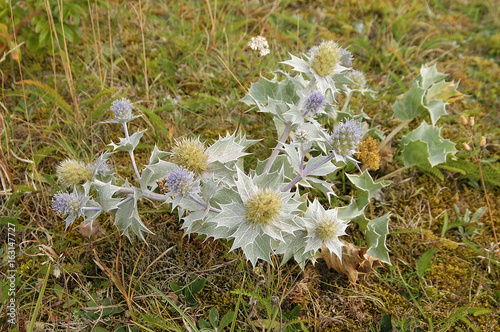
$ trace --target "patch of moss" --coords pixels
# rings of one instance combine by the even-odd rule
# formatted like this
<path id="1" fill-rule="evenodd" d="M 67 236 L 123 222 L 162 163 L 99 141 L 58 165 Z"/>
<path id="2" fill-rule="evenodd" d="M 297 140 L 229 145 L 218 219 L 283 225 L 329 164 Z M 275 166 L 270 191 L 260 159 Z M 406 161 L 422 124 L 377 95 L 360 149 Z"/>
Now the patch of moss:
<path id="1" fill-rule="evenodd" d="M 433 264 L 430 274 L 426 278 L 434 287 L 438 287 L 443 292 L 452 292 L 456 295 L 463 295 L 462 292 L 469 292 L 471 289 L 471 283 L 474 271 L 470 263 L 456 256 L 448 256 L 443 259 L 438 261 Z"/>

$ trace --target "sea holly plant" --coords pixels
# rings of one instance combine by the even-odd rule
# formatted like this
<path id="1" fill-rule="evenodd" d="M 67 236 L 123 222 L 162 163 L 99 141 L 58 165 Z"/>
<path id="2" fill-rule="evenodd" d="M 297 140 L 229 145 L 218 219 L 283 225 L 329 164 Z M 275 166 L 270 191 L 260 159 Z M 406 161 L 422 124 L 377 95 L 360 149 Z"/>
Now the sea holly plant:
<path id="1" fill-rule="evenodd" d="M 112 150 L 101 154 L 93 165 L 73 160 L 62 161 L 57 170 L 61 184 L 71 191 L 56 193 L 53 199 L 53 210 L 65 218 L 67 229 L 78 217 L 91 226 L 102 212 L 111 214 L 118 229 L 129 238 L 133 234 L 145 241 L 145 234 L 151 233 L 140 217 L 137 203 L 142 199 L 161 201 L 177 210 L 186 234 L 197 234 L 216 239 L 225 239 L 232 245 L 231 250 L 241 249 L 253 266 L 260 260 L 271 262 L 274 254 L 280 257 L 282 265 L 292 258 L 303 268 L 308 261 L 314 261 L 322 250 L 342 259 L 347 227 L 355 222 L 365 234 L 368 247 L 367 253 L 386 263 L 390 262 L 385 240 L 388 233 L 389 214 L 370 220 L 363 211 L 379 190 L 388 185 L 388 181 L 375 181 L 366 169 L 362 170 L 358 159 L 360 146 L 374 146 L 369 144 L 359 145 L 374 129 L 367 130 L 364 113 L 351 110 L 348 105 L 353 93 L 375 93 L 367 87 L 363 72 L 352 70 L 352 55 L 332 40 L 312 48 L 307 54 L 282 62 L 292 67 L 292 72 L 277 71 L 272 79 L 263 77 L 251 85 L 248 93 L 242 100 L 253 111 L 268 113 L 275 125 L 277 143 L 267 159 L 259 161 L 254 168 L 245 170 L 243 166 L 248 147 L 257 142 L 241 134 L 228 134 L 209 145 L 199 138 L 179 138 L 168 152 L 154 147 L 147 165 L 137 165 L 133 152 L 145 132 L 128 133 L 128 123 L 138 118 L 130 101 L 126 99 L 115 100 L 110 107 L 115 117 L 106 123 L 123 126 L 124 137 L 110 144 Z M 452 144 L 441 138 L 435 123 L 443 113 L 447 98 L 453 93 L 441 74 L 432 69 L 424 69 L 408 93 L 394 106 L 395 116 L 402 121 L 411 121 L 426 110 L 431 114 L 431 126 L 424 122 L 418 129 L 402 138 L 404 162 L 410 165 L 423 154 L 431 166 L 444 162 L 453 149 Z M 121 179 L 109 166 L 108 159 L 120 150 L 129 154 L 134 177 Z M 333 183 L 342 177 L 355 190 L 349 204 L 339 205 Z M 338 106 L 343 98 L 344 104 L 340 110 Z"/>
<path id="2" fill-rule="evenodd" d="M 451 141 L 442 137 L 441 128 L 435 125 L 443 115 L 447 115 L 446 106 L 450 103 L 464 97 L 457 89 L 458 83 L 445 81 L 446 75 L 436 70 L 436 64 L 430 67 L 422 66 L 419 74 L 412 82 L 409 90 L 398 98 L 393 106 L 394 116 L 402 123 L 392 131 L 381 144 L 381 148 L 401 130 L 407 127 L 409 123 L 428 114 L 430 119 L 430 125 L 424 120 L 418 128 L 404 135 L 399 144 L 405 166 L 409 167 L 414 166 L 425 168 L 434 167 L 445 162 L 456 153 L 455 144 Z"/>

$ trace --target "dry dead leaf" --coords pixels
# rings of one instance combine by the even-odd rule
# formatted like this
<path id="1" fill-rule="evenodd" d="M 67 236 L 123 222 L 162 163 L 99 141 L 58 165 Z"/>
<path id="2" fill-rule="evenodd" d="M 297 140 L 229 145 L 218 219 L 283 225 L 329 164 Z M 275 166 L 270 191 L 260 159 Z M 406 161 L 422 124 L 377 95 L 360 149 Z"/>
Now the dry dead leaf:
<path id="1" fill-rule="evenodd" d="M 388 169 L 389 165 L 391 165 L 396 148 L 391 147 L 389 142 L 389 144 L 385 145 L 379 152 L 380 158 L 380 169 L 383 171 L 387 169 Z"/>
<path id="2" fill-rule="evenodd" d="M 370 255 L 366 254 L 367 248 L 365 247 L 359 247 L 350 243 L 344 243 L 342 250 L 342 263 L 335 254 L 331 253 L 325 245 L 322 246 L 320 258 L 324 259 L 328 267 L 334 269 L 338 272 L 347 275 L 350 282 L 354 284 L 356 283 L 358 279 L 363 278 L 367 275 L 375 272 L 374 268 L 383 267 L 383 265 L 379 259 Z"/>
<path id="3" fill-rule="evenodd" d="M 90 237 L 94 235 L 98 238 L 105 234 L 105 231 L 96 220 L 92 224 L 86 223 L 80 223 L 79 228 L 80 233 L 84 236 L 86 237 Z"/>

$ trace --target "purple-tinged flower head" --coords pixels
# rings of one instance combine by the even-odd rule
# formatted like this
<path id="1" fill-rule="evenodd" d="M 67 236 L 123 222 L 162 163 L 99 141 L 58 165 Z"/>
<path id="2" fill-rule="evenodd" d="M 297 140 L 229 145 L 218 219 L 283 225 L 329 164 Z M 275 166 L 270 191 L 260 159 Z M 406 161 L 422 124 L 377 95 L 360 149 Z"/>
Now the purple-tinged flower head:
<path id="1" fill-rule="evenodd" d="M 76 160 L 70 159 L 66 159 L 57 166 L 56 171 L 58 178 L 64 186 L 71 186 L 81 184 L 87 181 L 92 179 L 93 173 L 93 166 Z"/>
<path id="2" fill-rule="evenodd" d="M 172 196 L 182 195 L 186 195 L 192 193 L 194 184 L 194 173 L 182 167 L 175 167 L 172 171 L 164 180 L 164 185 L 167 192 Z"/>
<path id="3" fill-rule="evenodd" d="M 334 154 L 337 161 L 345 161 L 346 158 L 352 160 L 351 156 L 355 153 L 359 143 L 363 135 L 362 130 L 361 123 L 351 120 L 346 120 L 345 122 L 341 122 L 334 128 L 330 138 L 330 143 Z"/>
<path id="4" fill-rule="evenodd" d="M 114 114 L 115 115 L 115 119 L 120 122 L 125 121 L 125 122 L 130 120 L 133 118 L 132 111 L 132 106 L 129 100 L 125 98 L 121 98 L 123 99 L 118 99 L 113 101 L 111 106 L 110 109 Z"/>
<path id="5" fill-rule="evenodd" d="M 352 63 L 353 57 L 351 52 L 343 48 L 341 48 L 340 53 L 341 53 L 341 57 L 340 59 L 342 66 L 351 67 L 352 67 Z"/>
<path id="6" fill-rule="evenodd" d="M 52 208 L 58 215 L 64 216 L 70 214 L 76 214 L 82 206 L 81 198 L 75 193 L 70 194 L 65 192 L 60 192 L 55 194 L 52 201 Z"/>
<path id="7" fill-rule="evenodd" d="M 350 79 L 353 83 L 352 84 L 352 88 L 356 90 L 361 90 L 365 87 L 366 83 L 366 79 L 364 73 L 360 71 L 356 70 L 353 70 L 346 74 L 346 77 Z"/>
<path id="8" fill-rule="evenodd" d="M 309 114 L 314 116 L 315 115 L 322 112 L 324 110 L 326 102 L 325 97 L 321 92 L 317 91 L 310 93 L 304 104 L 304 111 L 305 109 L 304 116 L 305 116 Z"/>

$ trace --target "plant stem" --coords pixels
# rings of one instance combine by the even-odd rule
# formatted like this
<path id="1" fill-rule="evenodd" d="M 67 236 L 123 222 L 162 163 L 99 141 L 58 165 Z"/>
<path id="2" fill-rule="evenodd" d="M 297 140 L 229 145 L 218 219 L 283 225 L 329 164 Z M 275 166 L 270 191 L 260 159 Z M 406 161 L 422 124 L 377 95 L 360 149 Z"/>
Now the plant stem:
<path id="1" fill-rule="evenodd" d="M 332 153 L 326 157 L 321 161 L 303 170 L 301 174 L 297 174 L 297 176 L 280 191 L 284 192 L 288 191 L 297 183 L 303 178 L 310 174 L 312 172 L 319 167 L 330 161 L 334 158 L 334 154 Z"/>
<path id="2" fill-rule="evenodd" d="M 469 152 L 470 155 L 475 162 L 477 162 L 481 181 L 484 193 L 487 206 L 488 213 L 495 241 L 495 246 L 496 250 L 499 250 L 500 248 L 495 228 L 488 195 L 485 184 L 481 166 L 482 152 L 478 152 L 474 143 L 474 138 L 475 132 L 473 126 L 470 131 L 467 135 L 472 147 L 472 148 Z M 500 257 L 500 251 L 498 251 L 496 253 L 499 259 Z"/>
<path id="3" fill-rule="evenodd" d="M 305 152 L 303 146 L 303 144 L 301 144 L 300 149 L 301 154 L 301 158 L 299 168 L 302 173 L 304 169 Z"/>
<path id="4" fill-rule="evenodd" d="M 377 180 L 383 181 L 381 180 L 384 180 L 389 179 L 398 174 L 403 172 L 403 171 L 407 170 L 413 166 L 405 166 L 403 167 L 398 169 L 388 174 L 387 174 Z"/>
<path id="5" fill-rule="evenodd" d="M 291 131 L 291 125 L 287 124 L 286 123 L 284 131 L 277 144 L 268 160 L 264 169 L 264 172 L 268 173 L 277 157 L 279 153 L 279 150 L 283 145 L 286 141 Z"/>
<path id="6" fill-rule="evenodd" d="M 222 210 L 209 206 L 202 201 L 197 198 L 191 194 L 188 194 L 188 197 L 196 203 L 202 206 L 203 208 L 208 209 L 213 212 L 217 213 L 221 213 L 222 211 Z"/>
<path id="7" fill-rule="evenodd" d="M 267 174 L 271 168 L 279 153 L 279 150 L 283 145 L 286 141 L 292 129 L 291 124 L 286 124 L 284 131 L 277 144 L 266 164 L 264 170 Z M 302 108 L 313 87 L 316 82 L 314 76 L 310 81 L 306 87 L 304 91 L 305 91 L 304 97 L 302 97 L 297 106 L 299 110 Z M 307 112 L 302 115 L 306 117 Z"/>
<path id="8" fill-rule="evenodd" d="M 124 204 L 125 204 L 130 201 L 133 200 L 134 197 L 132 196 L 130 196 L 121 201 L 117 204 L 117 207 L 119 207 Z"/>
<path id="9" fill-rule="evenodd" d="M 406 120 L 400 124 L 395 128 L 392 131 L 379 145 L 378 149 L 380 152 L 396 134 L 409 124 L 412 120 Z"/>
<path id="10" fill-rule="evenodd" d="M 128 151 L 128 152 L 130 156 L 131 160 L 138 183 L 141 179 L 136 163 L 134 155 L 133 150 L 132 151 Z M 124 130 L 125 134 L 125 137 L 128 141 L 129 137 L 129 134 L 127 126 L 127 123 L 123 123 Z"/>
<path id="11" fill-rule="evenodd" d="M 353 91 L 351 90 L 350 89 L 348 93 L 342 109 L 341 111 L 343 114 L 346 110 L 349 104 L 352 94 Z"/>
<path id="12" fill-rule="evenodd" d="M 86 211 L 99 211 L 103 208 L 99 207 L 95 206 L 97 207 L 81 207 L 81 210 Z"/>
<path id="13" fill-rule="evenodd" d="M 167 195 L 155 193 L 148 190 L 141 190 L 141 195 L 146 198 L 157 201 L 163 202 L 167 201 L 170 197 L 166 196 Z M 222 210 L 209 206 L 191 194 L 187 195 L 187 196 L 196 203 L 200 205 L 206 209 L 208 208 L 210 212 L 221 213 Z M 111 188 L 117 190 L 117 193 L 124 195 L 134 194 L 134 188 L 129 188 L 112 185 L 111 184 Z M 116 204 L 119 206 L 133 199 L 133 195 Z M 99 185 L 104 185 L 103 181 L 94 180 L 94 184 Z"/>
<path id="14" fill-rule="evenodd" d="M 499 243 L 497 237 L 494 223 L 490 204 L 483 176 L 481 164 L 481 159 L 477 157 L 477 162 L 480 176 L 483 189 L 487 206 L 489 217 L 491 224 L 494 237 L 497 250 L 500 249 Z M 500 259 L 500 252 L 497 252 L 497 257 L 498 255 Z"/>

